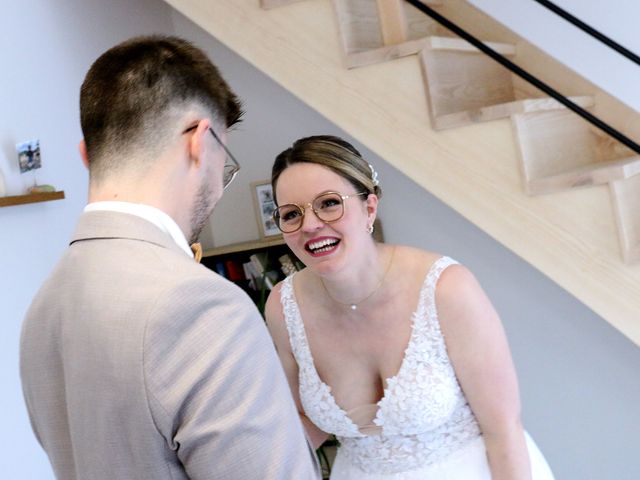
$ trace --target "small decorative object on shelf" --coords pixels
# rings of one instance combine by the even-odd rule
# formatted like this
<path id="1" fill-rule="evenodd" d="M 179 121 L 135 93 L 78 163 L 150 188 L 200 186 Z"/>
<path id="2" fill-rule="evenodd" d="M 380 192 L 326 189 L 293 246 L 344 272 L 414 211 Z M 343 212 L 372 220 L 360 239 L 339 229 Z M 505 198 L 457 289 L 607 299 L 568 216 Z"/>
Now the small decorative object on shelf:
<path id="1" fill-rule="evenodd" d="M 48 193 L 55 192 L 56 190 L 54 186 L 50 185 L 35 185 L 33 186 L 28 188 L 28 192 L 29 194 L 42 193 Z"/>
<path id="2" fill-rule="evenodd" d="M 20 173 L 25 173 L 29 171 L 41 168 L 41 161 L 40 144 L 38 139 L 15 144 L 18 154 L 18 160 L 20 171 Z"/>
<path id="3" fill-rule="evenodd" d="M 36 139 L 16 144 L 16 148 L 18 155 L 18 163 L 21 175 L 22 174 L 38 169 L 42 167 L 40 144 L 40 140 Z M 27 189 L 27 194 L 50 193 L 56 192 L 56 188 L 51 185 L 38 185 L 34 172 L 33 181 L 33 185 Z"/>

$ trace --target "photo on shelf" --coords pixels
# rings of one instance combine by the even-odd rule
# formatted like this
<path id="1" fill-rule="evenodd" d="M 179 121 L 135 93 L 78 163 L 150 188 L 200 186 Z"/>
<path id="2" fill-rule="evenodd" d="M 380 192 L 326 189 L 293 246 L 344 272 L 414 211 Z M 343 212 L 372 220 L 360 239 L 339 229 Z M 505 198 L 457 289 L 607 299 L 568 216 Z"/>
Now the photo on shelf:
<path id="1" fill-rule="evenodd" d="M 276 208 L 271 185 L 268 179 L 263 181 L 253 182 L 251 185 L 253 195 L 254 207 L 258 224 L 259 235 L 261 239 L 279 236 L 282 235 L 272 216 L 275 209 Z"/>
<path id="2" fill-rule="evenodd" d="M 21 174 L 36 169 L 41 168 L 41 157 L 39 141 L 37 139 L 16 144 L 16 148 L 18 155 L 18 161 Z"/>

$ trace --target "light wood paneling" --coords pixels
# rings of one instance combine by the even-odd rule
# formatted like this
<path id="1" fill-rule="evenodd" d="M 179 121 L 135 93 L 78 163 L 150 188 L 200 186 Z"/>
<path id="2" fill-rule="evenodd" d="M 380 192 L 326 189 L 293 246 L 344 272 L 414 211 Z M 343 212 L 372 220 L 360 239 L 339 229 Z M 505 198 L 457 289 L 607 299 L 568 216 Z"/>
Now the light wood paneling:
<path id="1" fill-rule="evenodd" d="M 515 96 L 510 73 L 500 65 L 481 54 L 467 43 L 456 39 L 441 48 L 439 38 L 429 38 L 427 46 L 421 53 L 422 69 L 426 88 L 429 95 L 429 107 L 433 126 L 437 129 L 457 127 L 478 121 L 486 121 L 492 119 L 486 112 L 482 114 L 481 109 L 515 101 Z"/>
<path id="2" fill-rule="evenodd" d="M 640 174 L 633 177 L 622 181 L 613 182 L 611 185 L 611 192 L 618 226 L 620 233 L 620 242 L 622 251 L 626 261 L 630 263 L 640 261 L 640 213 Z"/>
<path id="3" fill-rule="evenodd" d="M 404 0 L 377 0 L 378 16 L 384 45 L 392 45 L 404 42 L 408 40 L 407 35 L 407 19 L 404 10 Z"/>
<path id="4" fill-rule="evenodd" d="M 424 83 L 429 96 L 428 102 L 433 127 L 438 130 L 457 127 L 479 122 L 484 122 L 508 117 L 515 114 L 545 110 L 565 109 L 560 103 L 548 97 L 540 97 L 540 92 L 532 92 L 533 97 L 521 99 L 513 81 L 513 75 L 504 67 L 482 53 L 468 42 L 458 38 L 432 36 L 425 39 L 426 46 L 420 54 Z M 484 42 L 488 47 L 505 56 L 514 56 L 517 52 L 513 45 L 491 42 Z M 593 106 L 593 97 L 577 97 L 572 100 L 582 107 Z"/>
<path id="5" fill-rule="evenodd" d="M 344 51 L 344 63 L 347 68 L 354 68 L 382 62 L 418 53 L 424 47 L 424 37 L 431 35 L 447 35 L 446 30 L 416 9 L 402 0 L 333 0 L 334 7 L 339 28 L 339 32 Z M 380 9 L 387 13 L 392 12 L 393 18 L 385 22 L 381 21 Z M 424 2 L 438 6 L 440 2 Z"/>

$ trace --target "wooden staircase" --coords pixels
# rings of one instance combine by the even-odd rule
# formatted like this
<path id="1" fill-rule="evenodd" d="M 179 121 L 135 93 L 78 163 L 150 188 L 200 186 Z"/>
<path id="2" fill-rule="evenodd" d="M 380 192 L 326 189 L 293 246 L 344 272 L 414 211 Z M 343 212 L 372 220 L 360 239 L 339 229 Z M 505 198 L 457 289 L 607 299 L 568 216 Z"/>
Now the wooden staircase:
<path id="1" fill-rule="evenodd" d="M 640 158 L 601 133 L 554 100 L 545 97 L 468 44 L 401 0 L 266 0 L 244 0 L 166 0 L 168 2 L 405 173 L 563 286 L 640 345 L 640 228 Z M 534 67 L 555 78 L 562 69 L 559 82 L 548 81 L 582 107 L 588 108 L 632 137 L 638 116 L 585 81 L 557 65 L 509 31 L 497 25 L 462 0 L 424 1 L 478 36 L 525 68 L 533 58 Z M 462 157 L 473 152 L 477 163 Z M 246 38 L 250 29 L 259 29 L 259 33 Z M 416 104 L 422 105 L 424 116 L 417 111 Z M 357 104 L 360 110 L 347 112 Z"/>

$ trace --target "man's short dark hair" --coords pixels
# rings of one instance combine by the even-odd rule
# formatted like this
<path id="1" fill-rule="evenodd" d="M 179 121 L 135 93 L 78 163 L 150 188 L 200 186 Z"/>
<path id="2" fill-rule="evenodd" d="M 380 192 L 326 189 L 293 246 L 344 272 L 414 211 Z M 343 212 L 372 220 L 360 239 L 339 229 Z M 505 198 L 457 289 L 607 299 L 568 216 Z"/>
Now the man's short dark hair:
<path id="1" fill-rule="evenodd" d="M 133 149 L 143 150 L 152 155 L 167 136 L 169 115 L 177 107 L 195 105 L 204 109 L 218 122 L 228 128 L 240 121 L 243 112 L 239 101 L 205 53 L 187 41 L 176 37 L 160 36 L 147 36 L 134 38 L 113 47 L 100 56 L 90 68 L 81 87 L 80 102 L 81 124 L 92 174 L 119 168 L 112 159 Z M 107 165 L 103 158 L 109 156 L 113 163 Z"/>

